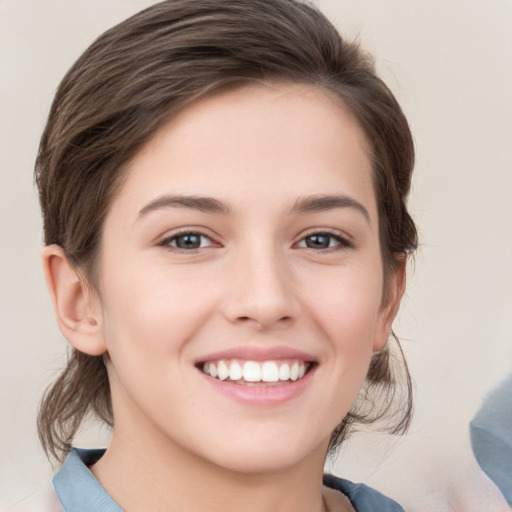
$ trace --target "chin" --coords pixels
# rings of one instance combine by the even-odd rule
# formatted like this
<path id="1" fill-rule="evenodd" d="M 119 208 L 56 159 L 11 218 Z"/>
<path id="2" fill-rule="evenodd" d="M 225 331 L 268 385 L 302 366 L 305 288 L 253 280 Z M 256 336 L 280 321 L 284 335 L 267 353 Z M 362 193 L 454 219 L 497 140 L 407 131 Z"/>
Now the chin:
<path id="1" fill-rule="evenodd" d="M 219 454 L 211 453 L 212 459 L 215 464 L 229 471 L 245 474 L 269 474 L 289 470 L 300 465 L 307 460 L 318 459 L 320 465 L 323 466 L 327 452 L 329 437 L 321 443 L 314 445 L 308 440 L 298 438 L 294 441 L 289 437 L 283 437 L 275 433 L 270 441 L 266 439 L 256 443 L 253 439 L 239 439 L 237 443 L 223 449 Z"/>

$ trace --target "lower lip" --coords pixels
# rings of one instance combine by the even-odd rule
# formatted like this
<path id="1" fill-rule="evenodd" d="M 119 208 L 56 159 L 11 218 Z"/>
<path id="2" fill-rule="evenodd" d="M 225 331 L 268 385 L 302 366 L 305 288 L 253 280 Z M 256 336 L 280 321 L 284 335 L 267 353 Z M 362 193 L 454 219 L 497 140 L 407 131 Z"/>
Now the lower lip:
<path id="1" fill-rule="evenodd" d="M 243 385 L 228 381 L 223 381 L 209 376 L 198 370 L 206 383 L 216 391 L 233 400 L 250 405 L 269 406 L 282 404 L 295 398 L 302 394 L 311 382 L 316 368 L 311 368 L 304 377 L 296 381 L 291 381 L 280 384 L 264 385 L 265 384 L 249 385 Z"/>

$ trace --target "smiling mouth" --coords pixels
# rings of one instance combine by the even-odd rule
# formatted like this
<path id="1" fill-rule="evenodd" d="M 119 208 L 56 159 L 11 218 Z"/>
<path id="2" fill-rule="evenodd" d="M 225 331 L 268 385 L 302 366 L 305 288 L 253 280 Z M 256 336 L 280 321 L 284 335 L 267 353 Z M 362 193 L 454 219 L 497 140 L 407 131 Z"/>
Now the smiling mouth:
<path id="1" fill-rule="evenodd" d="M 249 386 L 260 385 L 276 385 L 294 382 L 302 379 L 312 367 L 314 363 L 298 360 L 274 361 L 276 360 L 262 361 L 218 360 L 220 361 L 209 361 L 199 364 L 198 367 L 203 373 L 215 379 L 223 381 L 232 382 L 236 384 Z"/>

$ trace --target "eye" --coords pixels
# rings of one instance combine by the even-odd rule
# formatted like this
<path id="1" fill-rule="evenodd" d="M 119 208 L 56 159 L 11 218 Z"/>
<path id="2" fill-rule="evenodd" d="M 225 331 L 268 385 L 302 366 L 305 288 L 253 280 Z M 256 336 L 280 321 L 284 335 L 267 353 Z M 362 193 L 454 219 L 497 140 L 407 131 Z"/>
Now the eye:
<path id="1" fill-rule="evenodd" d="M 183 250 L 195 250 L 207 247 L 212 247 L 214 243 L 211 238 L 204 234 L 195 232 L 182 232 L 169 237 L 168 237 L 161 241 L 158 245 Z"/>
<path id="2" fill-rule="evenodd" d="M 339 235 L 326 232 L 319 232 L 308 235 L 298 242 L 298 246 L 310 249 L 322 250 L 338 248 L 345 248 L 354 246 L 349 240 Z"/>

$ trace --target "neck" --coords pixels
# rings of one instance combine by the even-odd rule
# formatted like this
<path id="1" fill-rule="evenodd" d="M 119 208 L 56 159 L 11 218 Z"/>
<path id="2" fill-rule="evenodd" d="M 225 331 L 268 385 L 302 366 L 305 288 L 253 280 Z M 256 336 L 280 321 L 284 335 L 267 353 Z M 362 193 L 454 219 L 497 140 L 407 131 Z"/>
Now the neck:
<path id="1" fill-rule="evenodd" d="M 114 433 L 111 445 L 103 457 L 91 469 L 96 477 L 122 509 L 128 512 L 140 512 L 148 510 L 159 512 L 181 511 L 196 512 L 207 510 L 211 512 L 261 512 L 271 510 L 275 512 L 324 512 L 326 508 L 322 492 L 322 479 L 325 450 L 323 446 L 292 467 L 269 472 L 251 473 L 240 473 L 215 465 L 177 447 L 153 442 L 146 442 L 142 439 L 128 439 Z"/>

